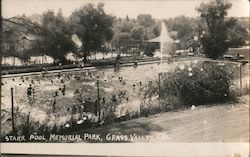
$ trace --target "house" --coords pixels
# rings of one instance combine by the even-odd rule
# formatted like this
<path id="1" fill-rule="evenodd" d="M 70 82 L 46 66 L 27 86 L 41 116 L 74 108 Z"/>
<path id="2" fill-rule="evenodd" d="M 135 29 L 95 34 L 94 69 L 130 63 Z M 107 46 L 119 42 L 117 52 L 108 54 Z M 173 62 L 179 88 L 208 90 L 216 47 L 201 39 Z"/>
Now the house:
<path id="1" fill-rule="evenodd" d="M 19 37 L 17 41 L 19 43 L 16 45 L 16 49 L 18 53 L 19 52 L 27 50 L 31 50 L 33 47 L 34 43 L 36 40 L 36 39 L 33 35 L 27 34 L 29 35 L 23 35 Z"/>
<path id="2" fill-rule="evenodd" d="M 4 56 L 17 56 L 21 57 L 23 55 L 24 51 L 31 50 L 36 39 L 36 38 L 29 30 L 26 26 L 22 26 L 24 25 L 22 21 L 18 21 L 18 20 L 13 19 L 11 20 L 3 20 L 2 33 L 2 41 L 4 53 L 3 52 Z"/>

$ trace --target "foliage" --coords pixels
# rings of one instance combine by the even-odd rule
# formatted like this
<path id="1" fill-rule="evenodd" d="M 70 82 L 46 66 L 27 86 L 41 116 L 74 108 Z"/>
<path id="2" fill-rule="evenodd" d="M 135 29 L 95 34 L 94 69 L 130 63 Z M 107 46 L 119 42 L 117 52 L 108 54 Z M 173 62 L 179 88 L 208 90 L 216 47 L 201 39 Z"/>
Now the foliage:
<path id="1" fill-rule="evenodd" d="M 154 51 L 159 48 L 159 43 L 148 43 L 142 42 L 156 37 L 160 35 L 160 22 L 152 18 L 151 15 L 146 14 L 142 14 L 138 15 L 137 19 L 117 19 L 114 26 L 115 28 L 114 30 L 115 34 L 113 40 L 113 44 L 117 47 L 128 47 L 127 49 L 133 47 L 137 44 L 144 53 L 148 56 L 152 56 Z M 182 16 L 177 17 L 164 20 L 164 21 L 170 33 L 170 37 L 175 40 L 179 39 L 181 42 L 176 45 L 177 49 L 187 49 L 190 47 L 196 48 L 200 47 L 199 41 L 193 40 L 194 36 L 197 36 L 199 29 L 199 25 L 203 26 L 203 23 L 199 19 Z M 132 43 L 129 41 L 133 41 Z"/>
<path id="2" fill-rule="evenodd" d="M 163 97 L 160 102 L 160 104 L 161 110 L 166 111 L 174 111 L 179 109 L 183 107 L 183 103 L 180 99 L 179 97 L 175 96 L 166 96 L 168 97 Z"/>
<path id="3" fill-rule="evenodd" d="M 187 17 L 185 16 L 178 16 L 176 17 L 167 19 L 165 22 L 166 25 L 169 30 L 171 37 L 172 38 L 176 40 L 177 39 L 181 40 L 179 41 L 181 42 L 177 44 L 177 49 L 187 49 L 190 47 L 194 47 L 194 44 L 197 44 L 197 41 L 193 40 L 194 36 L 197 35 L 198 29 L 198 25 L 200 24 L 199 19 Z M 198 47 L 200 45 L 195 45 L 195 47 Z"/>
<path id="4" fill-rule="evenodd" d="M 120 102 L 121 104 L 121 100 L 122 98 L 116 93 L 114 91 L 111 95 L 111 97 L 109 101 L 105 103 L 103 103 L 104 113 L 104 119 L 105 123 L 111 123 L 117 118 L 116 113 L 117 108 L 119 104 Z M 124 94 L 123 98 L 125 96 Z"/>
<path id="5" fill-rule="evenodd" d="M 163 86 L 163 96 L 170 95 L 179 96 L 182 101 L 186 104 L 203 104 L 219 102 L 224 101 L 229 99 L 230 95 L 230 86 L 233 80 L 233 73 L 230 68 L 235 69 L 228 65 L 227 67 L 221 66 L 214 63 L 206 64 L 208 63 L 204 63 L 194 67 L 188 67 L 193 69 L 191 71 L 187 70 L 183 70 L 177 69 L 172 73 L 168 74 L 168 75 L 164 81 Z"/>
<path id="6" fill-rule="evenodd" d="M 145 27 L 149 27 L 153 25 L 154 23 L 155 25 L 155 21 L 150 14 L 141 14 L 137 16 L 137 23 L 141 26 Z"/>
<path id="7" fill-rule="evenodd" d="M 37 37 L 36 49 L 42 53 L 42 54 L 46 54 L 52 57 L 56 60 L 57 60 L 58 58 L 59 62 L 66 63 L 67 61 L 66 57 L 65 55 L 70 52 L 74 52 L 76 49 L 76 47 L 74 43 L 71 39 L 71 30 L 68 23 L 63 16 L 63 14 L 61 10 L 57 13 L 57 15 L 52 11 L 49 10 L 43 14 L 41 26 L 43 30 L 41 34 Z"/>
<path id="8" fill-rule="evenodd" d="M 148 56 L 153 57 L 154 53 L 156 49 L 159 49 L 159 44 L 155 43 L 148 43 L 144 45 L 144 54 Z"/>
<path id="9" fill-rule="evenodd" d="M 75 34 L 78 36 L 82 43 L 81 51 L 83 52 L 84 62 L 88 61 L 87 60 L 87 57 L 91 51 L 96 51 L 101 50 L 105 43 L 106 42 L 111 40 L 113 36 L 113 32 L 112 27 L 113 27 L 114 17 L 105 13 L 104 10 L 104 5 L 103 3 L 99 3 L 96 7 L 92 4 L 88 4 L 79 8 L 79 9 L 75 10 L 70 17 L 70 20 L 71 26 Z"/>
<path id="10" fill-rule="evenodd" d="M 151 103 L 153 102 L 149 101 L 148 102 L 144 102 L 141 104 L 140 105 L 140 113 L 143 117 L 144 116 L 148 117 L 149 116 L 151 112 L 152 104 Z"/>
<path id="11" fill-rule="evenodd" d="M 202 45 L 204 49 L 204 51 L 207 57 L 214 59 L 216 59 L 221 56 L 227 51 L 230 46 L 234 47 L 238 47 L 244 44 L 244 40 L 242 36 L 243 30 L 238 28 L 240 27 L 237 23 L 233 18 L 226 19 L 227 11 L 227 10 L 231 8 L 232 4 L 228 2 L 225 2 L 225 3 L 220 0 L 216 0 L 206 3 L 201 3 L 201 5 L 196 10 L 200 13 L 200 17 L 205 21 L 206 25 L 205 30 L 202 31 L 201 40 Z"/>
<path id="12" fill-rule="evenodd" d="M 185 105 L 190 105 L 194 104 L 196 105 L 213 103 L 227 101 L 236 97 L 231 89 L 231 85 L 233 84 L 234 74 L 234 67 L 231 65 L 223 66 L 216 63 L 207 63 L 205 62 L 200 64 L 187 66 L 181 65 L 182 68 L 176 67 L 173 72 L 169 72 L 161 76 L 161 91 L 160 89 L 161 100 L 165 100 L 165 106 L 172 106 L 174 109 L 174 104 L 170 103 L 172 102 L 179 103 Z M 153 95 L 157 95 L 159 90 L 157 85 L 152 87 L 155 88 L 151 90 Z"/>
<path id="13" fill-rule="evenodd" d="M 157 46 L 153 46 L 149 43 L 146 43 L 143 41 L 148 40 L 154 38 L 160 35 L 160 29 L 155 19 L 153 19 L 151 15 L 147 14 L 139 14 L 136 19 L 130 19 L 127 15 L 127 19 L 116 19 L 114 25 L 114 37 L 112 40 L 112 45 L 117 48 L 123 47 L 123 49 L 129 50 L 132 48 L 138 48 L 141 50 L 146 51 L 148 51 L 144 53 L 147 55 L 152 56 L 152 51 L 154 51 Z"/>
<path id="14" fill-rule="evenodd" d="M 231 48 L 235 48 L 239 47 L 243 45 L 245 45 L 245 41 L 248 39 L 248 35 L 247 31 L 241 24 L 238 19 L 234 18 L 229 18 L 226 23 L 228 27 L 229 28 L 227 33 L 228 37 L 228 42 Z"/>

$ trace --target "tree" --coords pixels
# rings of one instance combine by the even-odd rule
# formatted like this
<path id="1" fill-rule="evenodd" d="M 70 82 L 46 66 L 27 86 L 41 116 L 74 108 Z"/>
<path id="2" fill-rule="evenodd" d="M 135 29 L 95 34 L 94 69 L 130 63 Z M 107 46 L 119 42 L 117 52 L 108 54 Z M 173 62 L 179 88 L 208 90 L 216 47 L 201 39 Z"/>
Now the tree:
<path id="1" fill-rule="evenodd" d="M 142 41 L 143 39 L 144 31 L 143 27 L 139 26 L 138 27 L 134 27 L 131 31 L 131 37 L 136 40 Z"/>
<path id="2" fill-rule="evenodd" d="M 42 33 L 38 36 L 37 40 L 36 49 L 52 57 L 62 63 L 63 63 L 67 62 L 66 55 L 67 53 L 76 51 L 76 46 L 72 40 L 71 37 L 72 33 L 68 23 L 64 18 L 61 10 L 60 9 L 56 16 L 53 11 L 49 10 L 43 14 L 41 26 L 42 28 Z"/>
<path id="3" fill-rule="evenodd" d="M 238 19 L 234 18 L 229 18 L 227 22 L 227 26 L 231 29 L 228 29 L 228 42 L 231 48 L 236 48 L 245 44 L 245 40 L 248 39 L 248 33 L 244 26 L 243 27 L 241 23 L 240 23 Z"/>
<path id="4" fill-rule="evenodd" d="M 178 49 L 188 49 L 189 47 L 193 47 L 193 45 L 197 44 L 197 42 L 193 40 L 194 36 L 197 34 L 198 24 L 198 19 L 196 18 L 187 17 L 183 15 L 182 16 L 178 16 L 173 18 L 167 19 L 165 22 L 170 33 L 171 38 L 175 40 L 179 39 L 181 42 L 176 45 Z"/>
<path id="5" fill-rule="evenodd" d="M 201 3 L 201 5 L 196 10 L 200 13 L 200 17 L 204 20 L 206 24 L 206 28 L 201 32 L 201 43 L 203 47 L 205 53 L 207 57 L 214 59 L 216 59 L 224 54 L 232 44 L 233 40 L 229 34 L 233 34 L 229 31 L 236 26 L 236 22 L 231 18 L 227 19 L 224 17 L 227 15 L 227 11 L 231 8 L 232 4 L 228 2 L 224 2 L 220 0 L 216 0 L 206 3 Z M 238 43 L 234 43 L 234 48 L 236 45 L 239 46 L 243 43 L 242 42 Z"/>
<path id="6" fill-rule="evenodd" d="M 129 17 L 130 16 L 126 15 L 126 21 L 129 21 Z"/>
<path id="7" fill-rule="evenodd" d="M 159 49 L 159 44 L 157 43 L 147 43 L 143 45 L 144 50 L 144 54 L 151 57 L 153 56 L 156 49 Z"/>
<path id="8" fill-rule="evenodd" d="M 155 24 L 155 22 L 151 15 L 149 14 L 141 14 L 137 16 L 137 21 L 139 25 L 145 27 L 149 27 Z"/>
<path id="9" fill-rule="evenodd" d="M 79 9 L 75 10 L 70 17 L 70 22 L 74 31 L 75 34 L 79 37 L 83 44 L 81 50 L 83 52 L 84 62 L 88 61 L 87 60 L 87 56 L 90 55 L 90 52 L 101 50 L 103 46 L 106 42 L 111 40 L 113 36 L 113 29 L 112 31 L 114 21 L 114 17 L 106 14 L 103 9 L 104 5 L 103 3 L 99 3 L 97 6 L 90 4 L 83 6 Z"/>

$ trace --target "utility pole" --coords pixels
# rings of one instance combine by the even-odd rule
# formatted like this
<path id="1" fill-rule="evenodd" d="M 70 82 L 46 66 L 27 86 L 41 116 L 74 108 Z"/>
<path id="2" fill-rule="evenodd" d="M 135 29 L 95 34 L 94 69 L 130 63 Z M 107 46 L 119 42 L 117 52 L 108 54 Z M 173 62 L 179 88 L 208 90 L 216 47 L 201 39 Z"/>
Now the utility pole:
<path id="1" fill-rule="evenodd" d="M 12 132 L 15 133 L 15 125 L 14 112 L 14 99 L 13 92 L 13 88 L 11 88 L 11 107 L 12 121 Z"/>

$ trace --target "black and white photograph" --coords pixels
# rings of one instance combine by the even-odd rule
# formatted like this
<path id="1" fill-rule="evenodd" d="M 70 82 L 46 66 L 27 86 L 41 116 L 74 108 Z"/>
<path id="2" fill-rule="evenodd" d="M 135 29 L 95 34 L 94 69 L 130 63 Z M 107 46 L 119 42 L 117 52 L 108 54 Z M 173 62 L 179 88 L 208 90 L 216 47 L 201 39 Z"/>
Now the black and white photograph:
<path id="1" fill-rule="evenodd" d="M 233 152 L 218 156 L 233 157 L 249 156 L 249 150 L 244 149 L 249 146 L 249 69 L 250 49 L 249 0 L 104 0 L 2 0 L 1 31 L 1 43 L 2 47 L 1 60 L 1 143 L 2 151 L 4 146 L 12 143 L 19 144 L 41 144 L 51 146 L 51 144 L 85 144 L 104 145 L 113 144 L 114 146 L 134 144 L 144 146 L 138 149 L 150 149 L 147 144 L 160 144 L 197 143 L 238 143 L 245 144 L 243 152 Z"/>

